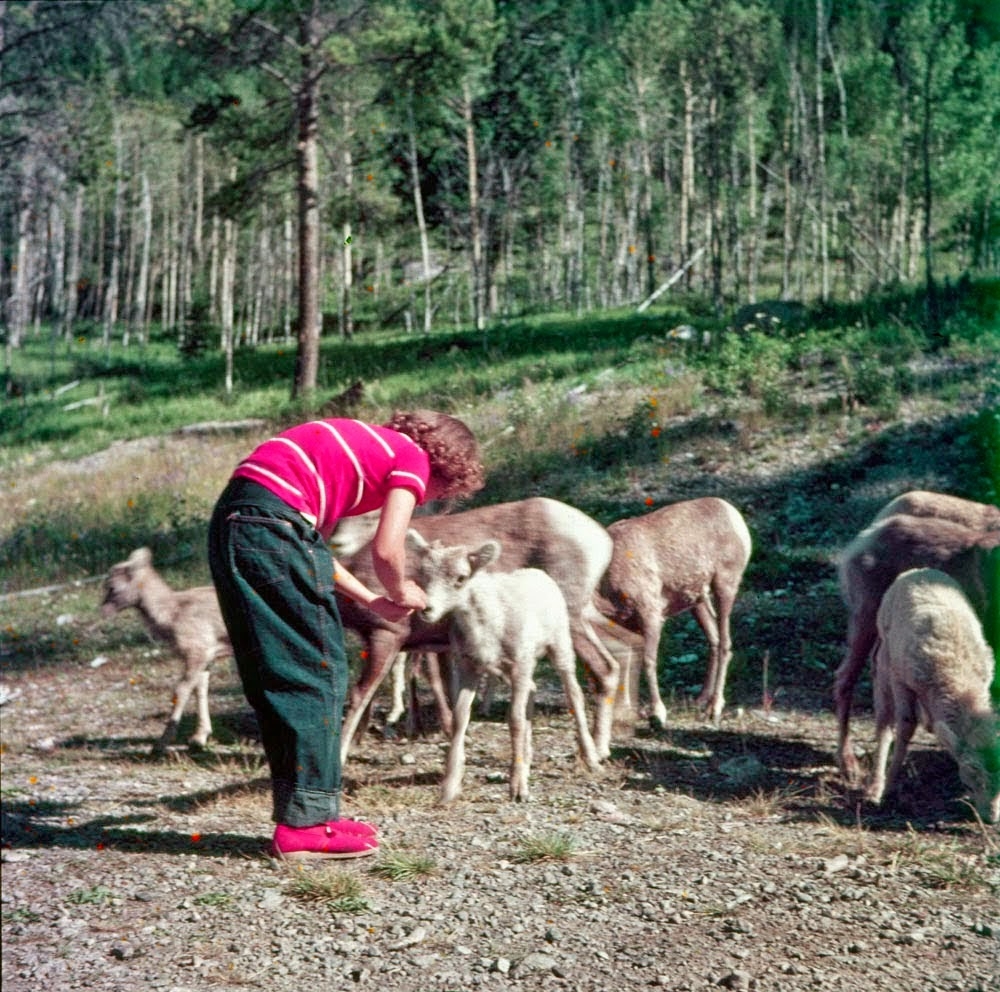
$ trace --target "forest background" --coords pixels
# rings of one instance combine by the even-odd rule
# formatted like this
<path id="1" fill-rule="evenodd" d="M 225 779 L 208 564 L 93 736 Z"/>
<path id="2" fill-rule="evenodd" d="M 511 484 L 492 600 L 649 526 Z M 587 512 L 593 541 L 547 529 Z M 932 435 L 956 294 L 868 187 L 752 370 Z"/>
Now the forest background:
<path id="1" fill-rule="evenodd" d="M 1 594 L 100 574 L 142 542 L 194 579 L 203 578 L 203 521 L 231 465 L 254 437 L 318 411 L 379 418 L 395 405 L 442 406 L 465 417 L 483 438 L 493 502 L 538 493 L 564 499 L 606 523 L 687 496 L 716 492 L 739 501 L 758 537 L 752 582 L 830 580 L 829 556 L 889 497 L 916 485 L 995 502 L 1000 491 L 1000 202 L 1000 14 L 995 4 L 958 0 L 888 2 L 491 2 L 338 3 L 228 0 L 0 2 L 0 274 L 6 365 L 0 460 L 7 507 L 0 548 Z M 246 431 L 181 456 L 166 434 L 224 422 Z M 128 469 L 93 461 L 119 442 Z M 60 461 L 87 479 L 66 485 Z M 988 631 L 1000 643 L 1000 616 Z"/>
<path id="2" fill-rule="evenodd" d="M 14 358 L 27 335 L 49 335 L 52 348 L 144 344 L 159 333 L 189 354 L 208 350 L 225 354 L 225 390 L 232 394 L 234 350 L 295 342 L 292 397 L 341 386 L 336 371 L 321 370 L 320 338 L 385 327 L 425 333 L 442 326 L 478 328 L 541 312 L 587 313 L 645 303 L 668 285 L 723 323 L 737 304 L 767 299 L 851 302 L 916 282 L 925 288 L 926 327 L 941 332 L 941 282 L 997 272 L 1000 149 L 1000 11 L 986 0 L 750 0 L 649 0 L 357 2 L 209 0 L 55 2 L 0 0 L 0 273 L 8 394 L 15 391 Z"/>

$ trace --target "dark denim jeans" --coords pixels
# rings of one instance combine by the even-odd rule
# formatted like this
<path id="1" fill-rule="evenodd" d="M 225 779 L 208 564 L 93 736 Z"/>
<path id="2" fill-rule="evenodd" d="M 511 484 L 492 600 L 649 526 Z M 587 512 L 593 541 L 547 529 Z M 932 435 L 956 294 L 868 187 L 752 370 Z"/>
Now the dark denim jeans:
<path id="1" fill-rule="evenodd" d="M 340 737 L 348 674 L 341 621 L 334 594 L 334 560 L 318 532 L 294 510 L 263 487 L 249 480 L 233 479 L 217 502 L 209 527 L 209 561 L 224 620 L 231 637 L 244 694 L 256 713 L 272 779 L 273 820 L 294 827 L 310 826 L 338 818 L 341 786 Z"/>

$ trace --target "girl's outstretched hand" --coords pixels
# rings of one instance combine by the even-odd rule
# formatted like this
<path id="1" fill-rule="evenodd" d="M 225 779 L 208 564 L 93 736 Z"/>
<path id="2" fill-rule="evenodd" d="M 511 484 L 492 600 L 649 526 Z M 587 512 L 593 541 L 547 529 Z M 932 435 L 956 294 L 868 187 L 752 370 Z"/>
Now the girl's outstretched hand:
<path id="1" fill-rule="evenodd" d="M 398 622 L 414 612 L 413 608 L 399 604 L 383 596 L 379 596 L 373 600 L 368 604 L 368 608 L 382 618 L 391 622 Z"/>

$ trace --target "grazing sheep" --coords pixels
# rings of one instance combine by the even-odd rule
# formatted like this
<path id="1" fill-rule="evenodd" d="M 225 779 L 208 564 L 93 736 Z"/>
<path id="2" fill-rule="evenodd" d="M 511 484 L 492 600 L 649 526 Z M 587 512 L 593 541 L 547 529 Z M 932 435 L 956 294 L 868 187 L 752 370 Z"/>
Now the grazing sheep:
<path id="1" fill-rule="evenodd" d="M 1000 531 L 982 531 L 940 518 L 894 515 L 880 520 L 861 532 L 841 554 L 837 565 L 841 592 L 848 611 L 847 645 L 844 657 L 835 675 L 834 703 L 838 721 L 838 760 L 842 773 L 849 782 L 857 782 L 860 772 L 849 736 L 849 720 L 854 687 L 874 647 L 877 636 L 876 617 L 882 597 L 899 573 L 913 568 L 928 567 L 940 569 L 958 580 L 975 607 L 985 612 L 986 598 L 982 574 L 987 550 L 1000 546 Z"/>
<path id="2" fill-rule="evenodd" d="M 454 710 L 454 729 L 440 796 L 443 803 L 451 802 L 459 795 L 465 763 L 465 739 L 476 689 L 484 671 L 505 679 L 511 686 L 509 717 L 512 753 L 509 782 L 511 800 L 528 800 L 532 753 L 530 708 L 535 688 L 533 676 L 538 657 L 546 656 L 559 674 L 574 721 L 581 754 L 590 770 L 598 770 L 599 758 L 587 724 L 584 697 L 576 678 L 569 615 L 564 598 L 554 580 L 538 568 L 524 568 L 508 573 L 483 571 L 484 567 L 500 558 L 501 544 L 491 540 L 478 547 L 430 545 L 415 529 L 408 532 L 408 541 L 416 556 L 415 580 L 425 589 L 427 605 L 422 614 L 430 622 L 450 618 L 449 647 L 460 688 Z"/>
<path id="3" fill-rule="evenodd" d="M 197 727 L 188 744 L 204 748 L 212 732 L 208 702 L 209 667 L 215 659 L 232 656 L 232 648 L 220 611 L 214 586 L 196 587 L 181 591 L 174 591 L 153 568 L 150 549 L 144 547 L 134 551 L 127 560 L 112 566 L 105 580 L 105 594 L 100 609 L 106 619 L 131 606 L 138 611 L 150 635 L 155 639 L 164 642 L 180 656 L 183 663 L 182 677 L 175 687 L 172 710 L 162 736 L 154 746 L 154 752 L 162 752 L 175 740 L 179 723 L 192 691 L 197 690 Z"/>
<path id="4" fill-rule="evenodd" d="M 480 543 L 495 538 L 502 544 L 500 559 L 487 567 L 492 571 L 512 571 L 521 567 L 540 568 L 554 579 L 566 601 L 574 650 L 593 673 L 598 683 L 594 737 L 599 756 L 609 756 L 614 702 L 620 667 L 595 630 L 603 621 L 593 602 L 596 588 L 612 557 L 612 539 L 601 525 L 576 508 L 549 498 L 535 497 L 523 500 L 483 507 L 453 514 L 416 517 L 410 523 L 425 539 L 451 545 Z M 367 654 L 358 682 L 352 689 L 342 731 L 342 759 L 345 763 L 371 701 L 398 651 L 420 650 L 440 653 L 448 649 L 449 627 L 447 620 L 428 621 L 417 613 L 395 623 L 388 622 L 341 595 L 338 599 L 344 626 L 356 632 L 364 641 Z M 367 543 L 351 557 L 343 559 L 345 567 L 372 589 L 379 588 Z M 340 527 L 334 535 L 335 550 L 340 546 Z M 410 548 L 410 569 L 416 558 Z"/>
<path id="5" fill-rule="evenodd" d="M 961 780 L 971 792 L 980 817 L 989 822 L 1000 820 L 1000 721 L 991 706 L 990 689 L 995 663 L 977 618 L 957 581 L 937 569 L 922 568 L 906 571 L 896 578 L 882 599 L 877 615 L 879 642 L 875 655 L 876 758 L 868 796 L 877 803 L 897 789 L 907 749 L 920 717 L 958 763 Z M 886 765 L 893 729 L 896 739 L 892 763 L 887 776 Z"/>
<path id="6" fill-rule="evenodd" d="M 614 546 L 611 562 L 599 588 L 598 609 L 616 624 L 643 636 L 643 663 L 655 718 L 664 727 L 667 713 L 658 688 L 657 659 L 664 619 L 691 609 L 709 642 L 708 672 L 698 702 L 717 723 L 723 710 L 726 674 L 731 654 L 730 615 L 751 551 L 751 535 L 740 513 L 724 499 L 706 497 L 672 504 L 641 516 L 620 520 L 607 527 Z"/>
<path id="7" fill-rule="evenodd" d="M 900 514 L 921 517 L 932 517 L 948 520 L 976 530 L 1000 530 L 1000 508 L 990 505 L 931 491 L 913 490 L 898 496 L 881 509 L 872 522 L 874 523 L 891 516 Z"/>

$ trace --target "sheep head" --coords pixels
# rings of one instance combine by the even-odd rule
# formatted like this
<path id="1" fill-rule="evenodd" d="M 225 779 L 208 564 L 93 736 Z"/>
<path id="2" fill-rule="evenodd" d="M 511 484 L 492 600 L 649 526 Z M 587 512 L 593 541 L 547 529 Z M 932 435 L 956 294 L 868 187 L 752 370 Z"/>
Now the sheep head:
<path id="1" fill-rule="evenodd" d="M 992 713 L 973 716 L 957 749 L 957 757 L 960 779 L 969 791 L 978 814 L 987 823 L 1000 823 L 1000 720 Z"/>
<path id="2" fill-rule="evenodd" d="M 417 531 L 410 529 L 407 534 L 407 544 L 414 556 L 414 572 L 417 583 L 424 589 L 427 599 L 427 605 L 420 615 L 428 623 L 436 622 L 451 612 L 464 601 L 467 583 L 479 570 L 500 558 L 501 542 L 494 540 L 488 541 L 476 548 L 460 545 L 447 547 L 436 541 L 431 545 Z"/>
<path id="3" fill-rule="evenodd" d="M 105 618 L 112 617 L 122 610 L 135 606 L 140 602 L 142 593 L 143 575 L 152 565 L 152 555 L 148 548 L 143 547 L 134 551 L 127 560 L 112 566 L 105 580 L 104 587 L 104 597 L 100 607 L 101 615 Z"/>

